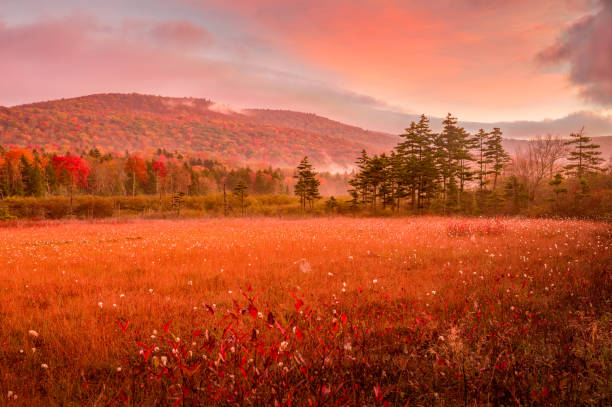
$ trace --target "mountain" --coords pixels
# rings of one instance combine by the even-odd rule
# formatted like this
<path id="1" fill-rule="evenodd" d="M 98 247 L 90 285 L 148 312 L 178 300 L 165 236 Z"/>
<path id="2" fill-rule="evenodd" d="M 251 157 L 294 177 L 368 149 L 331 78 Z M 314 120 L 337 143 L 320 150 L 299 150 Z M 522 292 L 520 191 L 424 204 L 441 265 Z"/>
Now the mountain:
<path id="1" fill-rule="evenodd" d="M 36 103 L 6 108 L 0 106 L 0 145 L 39 146 L 49 150 L 72 151 L 97 147 L 105 151 L 153 152 L 159 148 L 237 162 L 263 162 L 282 167 L 294 167 L 306 154 L 319 169 L 342 169 L 350 166 L 363 148 L 371 152 L 382 152 L 396 145 L 396 137 L 383 133 L 368 131 L 315 115 L 281 110 L 257 110 L 234 111 L 204 99 L 163 97 L 134 94 L 98 94 L 89 96 Z"/>
<path id="2" fill-rule="evenodd" d="M 398 137 L 386 133 L 369 131 L 312 114 L 283 110 L 250 109 L 237 111 L 205 99 L 164 97 L 134 94 L 98 94 L 89 96 L 30 104 L 12 107 L 0 107 L 0 145 L 38 146 L 50 151 L 75 151 L 97 147 L 103 151 L 149 153 L 161 148 L 237 164 L 248 163 L 265 163 L 281 167 L 293 167 L 307 154 L 318 170 L 341 170 L 350 168 L 363 148 L 372 153 L 388 151 L 397 144 Z M 607 160 L 612 154 L 612 137 L 593 137 L 594 141 L 601 145 L 602 157 Z M 509 138 L 503 142 L 510 154 L 527 141 Z"/>

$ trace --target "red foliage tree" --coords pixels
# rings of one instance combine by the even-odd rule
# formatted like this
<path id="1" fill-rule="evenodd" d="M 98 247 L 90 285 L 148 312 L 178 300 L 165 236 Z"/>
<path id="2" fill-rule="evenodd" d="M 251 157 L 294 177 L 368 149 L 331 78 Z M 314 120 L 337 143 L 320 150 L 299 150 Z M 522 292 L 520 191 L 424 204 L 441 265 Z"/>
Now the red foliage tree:
<path id="1" fill-rule="evenodd" d="M 147 176 L 146 163 L 142 158 L 138 156 L 132 155 L 127 160 L 125 166 L 125 171 L 132 176 L 132 194 L 134 198 L 135 192 L 136 178 L 140 179 L 143 182 L 147 180 Z"/>
<path id="2" fill-rule="evenodd" d="M 74 189 L 80 186 L 87 186 L 87 178 L 91 171 L 89 164 L 87 161 L 77 156 L 67 154 L 64 156 L 54 156 L 52 163 L 59 182 L 67 186 L 70 194 L 70 212 L 72 215 L 73 205 L 73 193 Z"/>
<path id="3" fill-rule="evenodd" d="M 154 161 L 152 165 L 153 171 L 156 177 L 156 192 L 159 192 L 160 196 L 160 201 L 161 203 L 162 195 L 162 190 L 160 186 L 160 180 L 163 181 L 167 177 L 168 173 L 167 169 L 163 161 Z"/>

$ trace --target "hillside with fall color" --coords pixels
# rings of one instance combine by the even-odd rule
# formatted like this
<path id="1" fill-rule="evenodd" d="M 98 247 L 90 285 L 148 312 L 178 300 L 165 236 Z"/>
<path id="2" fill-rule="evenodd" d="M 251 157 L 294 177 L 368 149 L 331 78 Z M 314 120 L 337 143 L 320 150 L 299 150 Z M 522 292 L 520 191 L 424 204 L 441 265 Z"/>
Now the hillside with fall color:
<path id="1" fill-rule="evenodd" d="M 237 162 L 263 162 L 278 166 L 294 166 L 305 154 L 320 168 L 340 168 L 350 165 L 361 150 L 376 151 L 387 150 L 395 144 L 396 138 L 387 134 L 368 131 L 311 114 L 274 110 L 251 110 L 240 112 L 217 108 L 210 99 L 174 98 L 133 94 L 100 94 L 31 104 L 0 109 L 0 145 L 36 146 L 55 151 L 75 151 L 94 147 L 111 152 L 151 152 L 158 148 Z"/>

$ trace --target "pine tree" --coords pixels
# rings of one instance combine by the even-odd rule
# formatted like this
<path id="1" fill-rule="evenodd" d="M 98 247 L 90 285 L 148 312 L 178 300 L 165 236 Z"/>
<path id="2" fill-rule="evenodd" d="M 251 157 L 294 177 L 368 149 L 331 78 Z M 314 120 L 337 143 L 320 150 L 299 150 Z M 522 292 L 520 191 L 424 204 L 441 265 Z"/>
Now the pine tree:
<path id="1" fill-rule="evenodd" d="M 378 189 L 378 194 L 381 200 L 383 207 L 383 211 L 388 206 L 394 206 L 395 193 L 392 175 L 392 171 L 390 159 L 384 152 L 379 158 L 381 170 L 381 180 L 380 185 Z"/>
<path id="2" fill-rule="evenodd" d="M 471 162 L 475 161 L 474 157 L 472 156 L 470 152 L 475 146 L 476 140 L 462 127 L 458 129 L 457 138 L 457 152 L 458 172 L 457 174 L 459 181 L 458 202 L 461 206 L 461 198 L 465 188 L 465 184 L 473 179 L 474 173 L 471 169 Z"/>
<path id="3" fill-rule="evenodd" d="M 437 184 L 440 174 L 436 166 L 435 155 L 435 140 L 437 135 L 432 132 L 429 125 L 429 119 L 422 114 L 417 125 L 418 143 L 418 154 L 419 166 L 417 174 L 417 209 L 423 208 L 423 201 L 430 198 L 437 188 Z"/>
<path id="4" fill-rule="evenodd" d="M 356 160 L 357 170 L 353 178 L 349 181 L 349 185 L 353 188 L 349 190 L 349 194 L 352 196 L 354 201 L 353 204 L 356 205 L 359 203 L 367 203 L 367 184 L 365 178 L 365 173 L 370 159 L 367 154 L 365 149 L 361 151 L 361 156 Z"/>
<path id="5" fill-rule="evenodd" d="M 566 142 L 565 145 L 570 146 L 574 146 L 574 150 L 570 152 L 568 159 L 571 163 L 564 167 L 568 174 L 575 175 L 578 179 L 582 179 L 585 174 L 589 173 L 601 171 L 600 165 L 604 160 L 598 156 L 602 153 L 596 150 L 601 146 L 592 143 L 591 138 L 584 135 L 584 129 L 582 129 L 577 133 L 571 133 L 570 136 L 572 140 Z"/>
<path id="6" fill-rule="evenodd" d="M 449 198 L 455 196 L 455 192 L 458 193 L 459 189 L 456 183 L 457 174 L 459 170 L 458 159 L 460 148 L 459 144 L 461 136 L 460 133 L 461 130 L 457 127 L 457 119 L 449 113 L 443 122 L 443 131 L 436 137 L 435 144 L 435 156 L 442 180 L 443 204 L 443 211 L 446 212 L 446 208 L 449 202 Z"/>
<path id="7" fill-rule="evenodd" d="M 486 148 L 485 157 L 491 161 L 492 167 L 491 171 L 489 173 L 494 175 L 493 186 L 494 191 L 496 187 L 498 178 L 500 176 L 504 166 L 510 159 L 508 155 L 503 148 L 502 141 L 502 133 L 500 128 L 493 128 L 486 143 Z"/>
<path id="8" fill-rule="evenodd" d="M 248 187 L 244 181 L 240 180 L 234 187 L 233 190 L 233 194 L 237 196 L 239 198 L 242 216 L 246 215 L 245 214 L 245 199 L 248 195 L 247 191 Z"/>
<path id="9" fill-rule="evenodd" d="M 44 180 L 46 187 L 46 193 L 50 195 L 57 194 L 59 189 L 59 182 L 57 174 L 54 166 L 52 161 L 49 161 L 45 168 L 44 173 Z"/>
<path id="10" fill-rule="evenodd" d="M 312 166 L 308 161 L 308 157 L 304 157 L 298 166 L 294 176 L 297 180 L 294 190 L 295 194 L 300 197 L 300 206 L 303 213 L 305 211 L 307 203 L 309 203 L 311 208 L 313 207 L 314 201 L 321 198 L 319 191 L 320 182 L 317 178 Z"/>
<path id="11" fill-rule="evenodd" d="M 411 206 L 414 210 L 417 199 L 416 197 L 418 189 L 421 160 L 420 154 L 422 147 L 422 141 L 416 124 L 413 120 L 408 128 L 405 129 L 406 133 L 399 135 L 404 139 L 396 147 L 397 154 L 401 159 L 402 165 L 396 168 L 397 175 L 401 176 L 401 184 L 407 191 L 407 195 L 411 196 Z"/>
<path id="12" fill-rule="evenodd" d="M 21 159 L 22 179 L 25 196 L 43 197 L 45 191 L 44 182 L 44 176 L 40 168 L 40 161 L 37 153 L 32 164 L 23 155 Z"/>
<path id="13" fill-rule="evenodd" d="M 392 194 L 391 198 L 393 201 L 393 205 L 397 210 L 399 214 L 400 211 L 400 200 L 407 195 L 405 177 L 406 179 L 406 168 L 404 164 L 402 155 L 393 150 L 389 159 L 389 181 L 392 187 Z"/>
<path id="14" fill-rule="evenodd" d="M 386 160 L 386 156 L 382 156 L 374 155 L 369 161 L 364 175 L 366 184 L 371 194 L 371 198 L 370 202 L 374 211 L 377 209 L 377 198 L 381 197 L 386 191 L 384 184 L 386 180 L 386 169 L 387 165 Z M 381 187 L 383 187 L 383 191 L 381 191 Z"/>
<path id="15" fill-rule="evenodd" d="M 553 192 L 556 196 L 551 200 L 557 202 L 559 201 L 559 195 L 567 192 L 567 188 L 561 186 L 561 185 L 563 181 L 563 177 L 561 173 L 556 173 L 554 178 L 550 181 L 549 180 L 549 185 L 553 186 Z"/>
<path id="16" fill-rule="evenodd" d="M 339 206 L 338 202 L 334 196 L 331 196 L 325 203 L 325 205 L 327 209 L 330 213 L 334 213 L 335 211 Z"/>
<path id="17" fill-rule="evenodd" d="M 476 179 L 478 180 L 479 190 L 481 191 L 485 190 L 486 184 L 489 182 L 486 178 L 488 174 L 487 165 L 491 164 L 492 160 L 491 158 L 486 156 L 487 147 L 486 143 L 487 143 L 489 137 L 489 133 L 485 132 L 481 127 L 474 137 L 475 142 L 476 158 L 476 164 L 478 165 L 478 169 L 476 173 Z"/>

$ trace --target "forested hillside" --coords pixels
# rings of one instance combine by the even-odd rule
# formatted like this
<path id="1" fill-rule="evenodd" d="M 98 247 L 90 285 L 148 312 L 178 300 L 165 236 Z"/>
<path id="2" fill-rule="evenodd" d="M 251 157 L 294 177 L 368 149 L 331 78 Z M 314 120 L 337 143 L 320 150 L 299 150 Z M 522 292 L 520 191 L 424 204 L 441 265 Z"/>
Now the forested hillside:
<path id="1" fill-rule="evenodd" d="M 0 145 L 37 146 L 47 150 L 62 151 L 88 150 L 94 146 L 105 152 L 153 152 L 159 148 L 191 154 L 198 153 L 204 158 L 212 158 L 234 163 L 262 162 L 281 167 L 293 167 L 305 154 L 320 168 L 338 169 L 351 165 L 354 158 L 363 147 L 369 151 L 384 150 L 393 145 L 395 137 L 381 133 L 370 132 L 314 115 L 285 111 L 252 110 L 241 113 L 216 108 L 211 100 L 186 98 L 173 98 L 132 94 L 100 94 L 89 96 L 45 102 L 0 109 Z"/>

